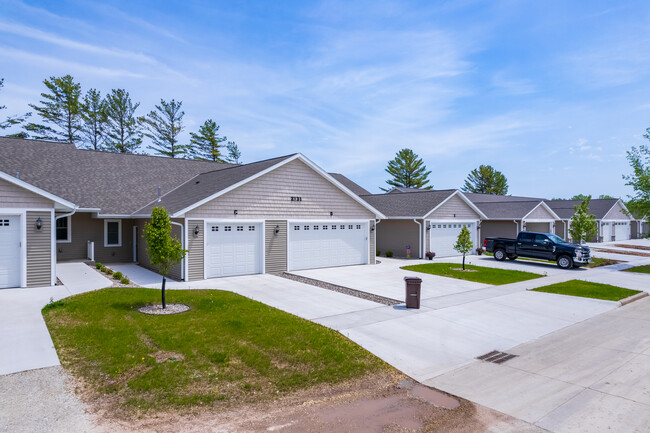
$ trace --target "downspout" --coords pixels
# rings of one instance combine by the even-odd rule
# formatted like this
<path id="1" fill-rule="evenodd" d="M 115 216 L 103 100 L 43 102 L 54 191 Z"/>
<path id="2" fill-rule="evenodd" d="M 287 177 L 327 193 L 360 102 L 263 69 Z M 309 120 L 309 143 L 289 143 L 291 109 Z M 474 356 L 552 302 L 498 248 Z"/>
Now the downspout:
<path id="1" fill-rule="evenodd" d="M 379 250 L 377 242 L 377 225 L 383 220 L 379 219 L 376 219 L 375 221 L 373 235 L 375 238 L 375 263 L 373 264 L 377 264 L 377 258 L 376 251 Z"/>
<path id="2" fill-rule="evenodd" d="M 184 250 L 186 249 L 185 240 L 184 225 L 180 223 L 172 221 L 171 220 L 171 224 L 174 225 L 181 227 L 181 241 L 182 247 Z M 181 281 L 184 281 L 184 277 L 185 271 L 184 273 L 185 267 L 185 262 L 186 258 L 183 258 L 181 262 Z"/>
<path id="3" fill-rule="evenodd" d="M 519 225 L 517 221 L 518 220 L 513 220 L 514 224 L 515 222 L 516 228 L 516 235 L 518 236 L 520 230 L 519 229 Z"/>
<path id="4" fill-rule="evenodd" d="M 418 223 L 419 229 L 418 237 L 419 243 L 419 257 L 417 258 L 421 259 L 422 257 L 422 224 L 417 221 L 418 220 L 414 218 L 413 220 L 417 225 Z"/>
<path id="5" fill-rule="evenodd" d="M 58 215 L 60 216 L 55 216 L 55 221 L 62 218 L 71 216 L 77 212 L 78 206 L 75 206 L 75 207 L 72 212 L 66 214 Z"/>
<path id="6" fill-rule="evenodd" d="M 56 246 L 56 221 L 61 218 L 68 217 L 74 215 L 79 207 L 75 206 L 72 212 L 58 216 L 55 215 L 55 224 L 51 231 L 54 233 L 53 237 L 54 244 L 52 248 L 54 252 L 54 262 L 53 267 L 54 277 L 56 276 L 56 264 L 58 260 L 57 256 L 58 254 L 58 249 Z M 54 284 L 56 280 L 53 278 L 52 284 Z M 70 230 L 70 225 L 67 229 Z M 20 175 L 17 173 L 17 177 Z M 68 234 L 71 236 L 71 233 Z"/>

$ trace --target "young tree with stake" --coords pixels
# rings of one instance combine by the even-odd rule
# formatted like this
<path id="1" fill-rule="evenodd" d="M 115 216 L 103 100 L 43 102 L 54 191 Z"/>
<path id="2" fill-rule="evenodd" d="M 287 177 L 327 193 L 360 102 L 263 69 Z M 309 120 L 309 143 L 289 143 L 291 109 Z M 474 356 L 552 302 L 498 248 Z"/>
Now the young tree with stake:
<path id="1" fill-rule="evenodd" d="M 165 293 L 165 287 L 166 279 L 171 269 L 175 264 L 179 264 L 185 256 L 188 250 L 184 250 L 179 240 L 171 237 L 172 224 L 168 212 L 162 207 L 156 207 L 152 209 L 151 219 L 151 223 L 145 223 L 143 237 L 145 238 L 148 254 L 151 264 L 158 267 L 158 271 L 162 276 L 162 309 L 166 308 Z"/>
<path id="2" fill-rule="evenodd" d="M 463 255 L 463 259 L 462 266 L 463 270 L 465 270 L 465 258 L 466 254 L 470 252 L 473 248 L 473 244 L 471 240 L 471 234 L 469 230 L 466 226 L 463 226 L 458 236 L 457 241 L 453 248 L 455 250 Z"/>
<path id="3" fill-rule="evenodd" d="M 574 214 L 570 220 L 570 224 L 569 233 L 573 241 L 574 242 L 579 244 L 583 241 L 591 239 L 597 234 L 597 225 L 594 214 L 589 214 L 589 204 L 592 196 L 588 196 L 582 200 L 581 204 L 574 207 Z"/>

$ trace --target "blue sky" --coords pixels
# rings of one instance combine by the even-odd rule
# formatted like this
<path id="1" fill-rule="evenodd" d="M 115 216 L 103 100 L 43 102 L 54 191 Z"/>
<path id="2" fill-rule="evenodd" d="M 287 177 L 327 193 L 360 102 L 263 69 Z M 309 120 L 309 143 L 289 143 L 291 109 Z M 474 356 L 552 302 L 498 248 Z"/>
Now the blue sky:
<path id="1" fill-rule="evenodd" d="M 186 114 L 185 138 L 209 117 L 221 125 L 221 132 L 238 143 L 245 163 L 299 151 L 330 172 L 341 172 L 376 193 L 389 177 L 383 170 L 399 149 L 409 146 L 424 159 L 436 188 L 459 188 L 470 171 L 481 164 L 491 164 L 507 176 L 512 194 L 564 198 L 578 193 L 626 196 L 632 192 L 620 176 L 630 171 L 624 152 L 647 141 L 641 136 L 650 125 L 650 4 L 646 1 L 383 1 L 284 1 L 200 2 L 130 1 L 98 2 L 54 1 L 0 1 L 0 76 L 6 79 L 0 102 L 8 107 L 1 115 L 28 112 L 28 103 L 38 101 L 45 77 L 72 74 L 85 90 L 94 87 L 105 93 L 113 88 L 125 88 L 140 105 L 139 114 L 150 111 L 160 98 L 182 100 Z"/>

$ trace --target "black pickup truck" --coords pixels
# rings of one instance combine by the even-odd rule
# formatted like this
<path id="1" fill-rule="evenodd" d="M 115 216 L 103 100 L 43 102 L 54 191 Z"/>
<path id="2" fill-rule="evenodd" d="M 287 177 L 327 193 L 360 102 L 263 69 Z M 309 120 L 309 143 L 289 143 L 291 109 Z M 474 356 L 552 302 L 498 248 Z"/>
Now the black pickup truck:
<path id="1" fill-rule="evenodd" d="M 524 231 L 519 233 L 516 239 L 493 237 L 486 238 L 484 242 L 484 246 L 487 252 L 493 253 L 496 260 L 502 261 L 506 259 L 514 260 L 520 257 L 534 258 L 557 262 L 558 267 L 565 269 L 587 265 L 591 259 L 589 247 L 581 245 L 572 244 L 567 242 L 558 236 L 548 233 L 541 233 Z"/>

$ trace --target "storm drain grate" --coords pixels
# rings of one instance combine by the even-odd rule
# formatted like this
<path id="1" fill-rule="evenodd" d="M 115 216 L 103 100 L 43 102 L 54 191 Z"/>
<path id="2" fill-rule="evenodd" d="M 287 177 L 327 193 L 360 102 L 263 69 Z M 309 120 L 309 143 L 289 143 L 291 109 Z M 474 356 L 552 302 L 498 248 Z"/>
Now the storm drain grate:
<path id="1" fill-rule="evenodd" d="M 504 352 L 496 351 L 497 350 L 490 352 L 481 356 L 477 357 L 477 359 L 487 362 L 489 362 L 497 364 L 501 364 L 505 362 L 518 356 L 518 355 L 509 354 Z"/>

